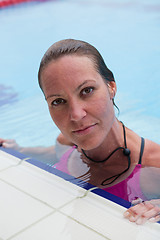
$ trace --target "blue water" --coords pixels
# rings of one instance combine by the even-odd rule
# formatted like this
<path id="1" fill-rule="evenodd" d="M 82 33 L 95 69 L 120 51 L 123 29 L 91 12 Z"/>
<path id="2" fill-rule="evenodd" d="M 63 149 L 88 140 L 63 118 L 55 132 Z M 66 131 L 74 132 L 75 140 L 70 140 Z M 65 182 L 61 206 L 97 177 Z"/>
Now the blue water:
<path id="1" fill-rule="evenodd" d="M 108 67 L 113 71 L 117 83 L 118 89 L 117 95 L 115 100 L 120 109 L 119 119 L 124 121 L 126 125 L 141 135 L 160 143 L 160 96 L 159 92 L 160 88 L 160 0 L 64 0 L 35 3 L 29 3 L 3 9 L 0 9 L 0 101 L 0 137 L 16 139 L 19 144 L 26 146 L 44 145 L 47 146 L 53 144 L 59 132 L 55 125 L 53 124 L 48 112 L 47 105 L 38 86 L 37 79 L 37 73 L 41 57 L 47 49 L 54 42 L 66 38 L 73 38 L 85 40 L 97 47 L 102 54 Z"/>

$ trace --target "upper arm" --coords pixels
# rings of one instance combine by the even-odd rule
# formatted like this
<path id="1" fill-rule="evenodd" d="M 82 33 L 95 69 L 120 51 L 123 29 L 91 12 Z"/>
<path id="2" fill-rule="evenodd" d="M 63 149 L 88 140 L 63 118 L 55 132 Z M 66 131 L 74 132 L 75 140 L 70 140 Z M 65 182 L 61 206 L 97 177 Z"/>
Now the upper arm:
<path id="1" fill-rule="evenodd" d="M 145 149 L 143 158 L 142 163 L 142 165 L 151 167 L 155 167 L 160 168 L 160 145 L 150 140 L 145 140 Z"/>

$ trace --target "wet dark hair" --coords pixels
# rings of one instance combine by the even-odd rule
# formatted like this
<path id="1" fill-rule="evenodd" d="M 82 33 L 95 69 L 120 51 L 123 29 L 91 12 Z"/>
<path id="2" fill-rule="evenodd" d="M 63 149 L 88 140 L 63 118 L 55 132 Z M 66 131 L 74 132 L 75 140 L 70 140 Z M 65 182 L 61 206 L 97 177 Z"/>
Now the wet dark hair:
<path id="1" fill-rule="evenodd" d="M 42 90 L 41 74 L 44 68 L 53 60 L 55 60 L 63 56 L 68 55 L 72 55 L 74 54 L 80 56 L 85 56 L 91 59 L 95 65 L 96 69 L 98 72 L 102 77 L 102 78 L 108 82 L 113 81 L 115 81 L 113 74 L 107 67 L 102 57 L 96 48 L 91 45 L 88 43 L 83 41 L 71 39 L 66 39 L 55 43 L 47 50 L 42 59 L 40 65 L 38 75 L 39 84 Z"/>
<path id="2" fill-rule="evenodd" d="M 42 72 L 48 64 L 52 61 L 64 56 L 69 55 L 85 56 L 91 59 L 94 64 L 95 68 L 97 71 L 102 77 L 106 83 L 106 84 L 112 81 L 116 82 L 115 81 L 113 74 L 107 67 L 103 59 L 103 58 L 99 52 L 95 47 L 88 43 L 84 41 L 71 39 L 67 39 L 56 42 L 46 51 L 40 63 L 40 65 L 38 73 L 38 77 L 39 85 L 43 92 L 41 74 Z M 113 104 L 117 107 L 114 102 L 114 98 L 113 100 Z"/>

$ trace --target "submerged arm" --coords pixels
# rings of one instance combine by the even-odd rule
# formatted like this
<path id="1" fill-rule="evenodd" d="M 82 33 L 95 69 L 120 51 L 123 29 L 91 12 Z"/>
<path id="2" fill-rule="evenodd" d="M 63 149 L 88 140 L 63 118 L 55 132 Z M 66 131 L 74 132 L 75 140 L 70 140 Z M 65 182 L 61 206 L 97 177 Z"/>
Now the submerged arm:
<path id="1" fill-rule="evenodd" d="M 14 150 L 18 151 L 32 158 L 34 158 L 43 162 L 53 165 L 60 160 L 60 158 L 67 148 L 73 144 L 69 141 L 61 134 L 60 134 L 57 139 L 56 144 L 48 147 L 39 146 L 35 147 L 23 147 L 18 144 L 17 143 L 15 140 L 11 139 L 4 139 L 0 138 L 0 146 L 4 147 L 5 148 L 10 148 Z"/>

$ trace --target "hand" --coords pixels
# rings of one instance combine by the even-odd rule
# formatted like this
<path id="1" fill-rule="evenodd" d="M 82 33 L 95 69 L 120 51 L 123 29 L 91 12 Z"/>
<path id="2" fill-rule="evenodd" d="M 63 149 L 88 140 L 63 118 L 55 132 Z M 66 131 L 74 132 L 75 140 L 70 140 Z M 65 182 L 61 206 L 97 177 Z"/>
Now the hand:
<path id="1" fill-rule="evenodd" d="M 0 138 L 0 146 L 4 147 L 5 148 L 11 148 L 17 151 L 20 151 L 21 147 L 17 144 L 15 140 L 11 139 L 4 139 Z"/>
<path id="2" fill-rule="evenodd" d="M 137 224 L 144 224 L 148 219 L 151 222 L 156 222 L 160 221 L 160 199 L 157 199 L 153 200 L 142 202 L 130 208 L 124 213 L 124 217 L 128 219 L 129 221 L 134 222 Z"/>

